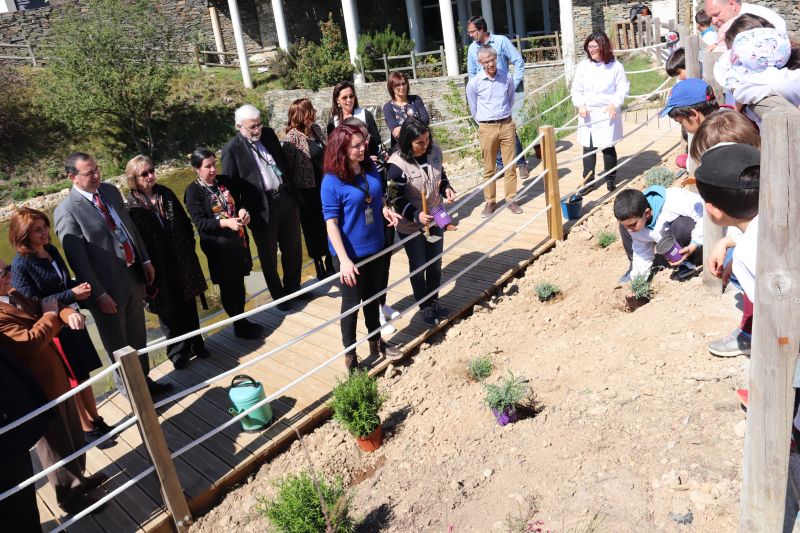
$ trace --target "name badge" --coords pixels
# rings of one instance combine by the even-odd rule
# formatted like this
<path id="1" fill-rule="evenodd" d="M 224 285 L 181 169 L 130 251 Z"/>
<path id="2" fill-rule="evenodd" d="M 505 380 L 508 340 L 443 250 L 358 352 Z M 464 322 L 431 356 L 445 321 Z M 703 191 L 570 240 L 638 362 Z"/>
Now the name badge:
<path id="1" fill-rule="evenodd" d="M 115 236 L 120 243 L 123 244 L 129 241 L 128 237 L 125 231 L 120 227 L 115 227 L 114 232 Z"/>
<path id="2" fill-rule="evenodd" d="M 370 225 L 374 223 L 374 214 L 373 209 L 369 206 L 367 206 L 365 210 L 365 223 L 366 225 Z"/>

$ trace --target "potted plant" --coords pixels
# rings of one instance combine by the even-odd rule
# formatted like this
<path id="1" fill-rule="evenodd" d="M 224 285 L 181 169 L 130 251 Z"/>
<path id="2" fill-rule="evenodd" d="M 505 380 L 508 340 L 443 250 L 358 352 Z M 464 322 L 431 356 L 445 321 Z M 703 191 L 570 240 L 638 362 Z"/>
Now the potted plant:
<path id="1" fill-rule="evenodd" d="M 554 284 L 549 282 L 540 282 L 535 287 L 535 291 L 540 301 L 543 302 L 551 300 L 561 293 L 560 288 Z"/>
<path id="2" fill-rule="evenodd" d="M 631 292 L 626 298 L 627 309 L 632 312 L 649 302 L 653 292 L 651 283 L 646 275 L 640 274 L 633 277 L 630 283 Z"/>
<path id="3" fill-rule="evenodd" d="M 485 400 L 485 404 L 490 408 L 500 426 L 504 426 L 517 420 L 516 406 L 524 397 L 528 389 L 526 382 L 522 378 L 514 376 L 509 370 L 508 376 L 496 384 L 485 384 L 487 394 Z"/>
<path id="4" fill-rule="evenodd" d="M 333 411 L 333 418 L 339 421 L 351 434 L 355 436 L 358 444 L 364 451 L 371 452 L 381 447 L 383 436 L 379 411 L 387 397 L 378 391 L 377 379 L 362 371 L 356 371 L 347 380 L 338 382 L 332 393 L 332 399 L 329 405 Z"/>

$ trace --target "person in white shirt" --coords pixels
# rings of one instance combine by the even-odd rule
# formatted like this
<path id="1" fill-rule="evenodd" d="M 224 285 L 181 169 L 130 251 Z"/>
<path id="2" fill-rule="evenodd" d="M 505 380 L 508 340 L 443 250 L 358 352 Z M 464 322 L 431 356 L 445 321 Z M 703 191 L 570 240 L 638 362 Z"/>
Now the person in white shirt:
<path id="1" fill-rule="evenodd" d="M 754 4 L 746 3 L 736 0 L 705 0 L 704 10 L 711 20 L 711 24 L 718 28 L 718 43 L 715 51 L 725 51 L 728 47 L 725 43 L 725 33 L 736 18 L 743 14 L 751 14 L 760 16 L 767 20 L 777 29 L 786 32 L 786 22 L 778 13 L 766 7 Z"/>
<path id="2" fill-rule="evenodd" d="M 629 91 L 630 86 L 621 63 L 615 60 L 610 41 L 604 32 L 596 32 L 588 36 L 584 43 L 584 47 L 587 57 L 577 65 L 571 89 L 572 103 L 577 108 L 581 126 L 578 130 L 578 141 L 584 148 L 584 155 L 593 152 L 598 148 L 602 149 L 608 191 L 614 190 L 616 185 L 616 173 L 613 169 L 617 164 L 617 155 L 614 144 L 622 138 L 622 126 L 621 107 Z M 595 172 L 596 153 L 583 158 L 583 177 Z"/>

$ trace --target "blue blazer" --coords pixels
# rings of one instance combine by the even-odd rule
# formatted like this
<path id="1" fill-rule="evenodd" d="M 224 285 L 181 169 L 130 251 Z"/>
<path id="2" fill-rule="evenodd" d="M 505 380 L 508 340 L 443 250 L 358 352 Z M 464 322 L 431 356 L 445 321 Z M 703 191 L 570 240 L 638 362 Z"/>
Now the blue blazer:
<path id="1" fill-rule="evenodd" d="M 76 302 L 75 296 L 71 289 L 74 284 L 69 277 L 69 271 L 61 255 L 53 245 L 47 244 L 46 248 L 63 273 L 67 276 L 66 282 L 60 278 L 47 259 L 40 258 L 34 254 L 24 255 L 18 253 L 12 260 L 12 286 L 27 297 L 40 300 L 49 296 L 53 296 L 64 306 L 70 305 Z"/>

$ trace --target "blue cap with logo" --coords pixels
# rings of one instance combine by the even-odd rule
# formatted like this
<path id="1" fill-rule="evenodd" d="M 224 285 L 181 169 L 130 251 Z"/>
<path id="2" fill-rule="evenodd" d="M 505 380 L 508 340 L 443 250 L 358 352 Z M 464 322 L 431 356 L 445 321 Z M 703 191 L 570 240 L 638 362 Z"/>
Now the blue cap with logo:
<path id="1" fill-rule="evenodd" d="M 667 100 L 666 106 L 660 113 L 661 118 L 667 116 L 670 111 L 675 108 L 693 105 L 703 102 L 708 101 L 707 90 L 709 86 L 705 81 L 697 78 L 688 78 L 678 82 L 673 88 Z"/>

